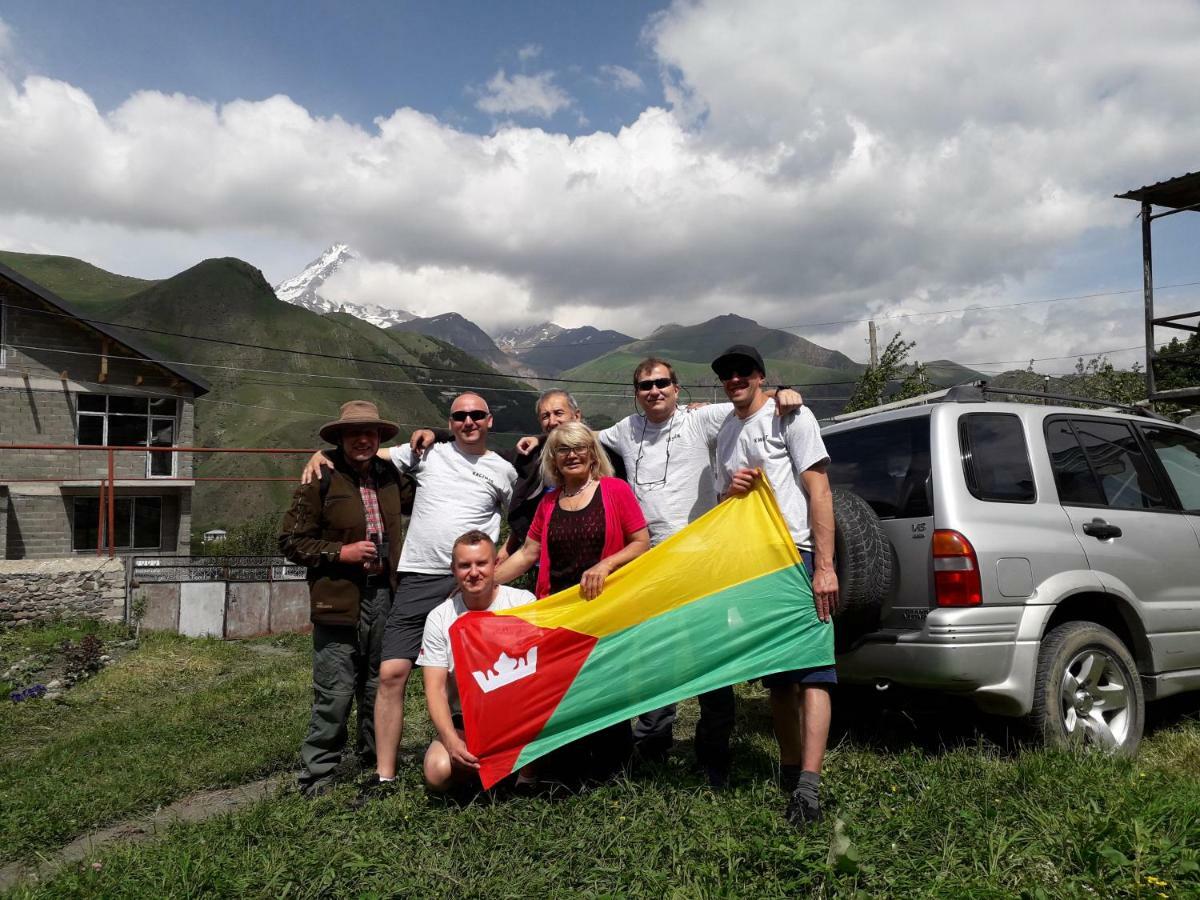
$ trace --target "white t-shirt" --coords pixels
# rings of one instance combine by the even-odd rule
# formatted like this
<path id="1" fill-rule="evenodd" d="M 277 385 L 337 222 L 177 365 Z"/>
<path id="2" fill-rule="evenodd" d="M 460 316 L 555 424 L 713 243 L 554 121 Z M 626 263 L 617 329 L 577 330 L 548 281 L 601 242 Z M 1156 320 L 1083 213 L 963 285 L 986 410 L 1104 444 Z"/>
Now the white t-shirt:
<path id="1" fill-rule="evenodd" d="M 721 427 L 717 439 L 715 470 L 716 489 L 719 495 L 728 488 L 733 473 L 742 468 L 762 469 L 774 491 L 782 513 L 794 541 L 800 549 L 811 550 L 811 535 L 808 519 L 808 500 L 801 477 L 802 473 L 828 457 L 816 418 L 806 406 L 784 417 L 775 416 L 775 400 L 769 398 L 760 410 L 743 421 L 732 412 Z"/>
<path id="2" fill-rule="evenodd" d="M 420 652 L 416 661 L 417 666 L 446 668 L 449 673 L 447 688 L 448 698 L 452 712 L 458 714 L 461 710 L 457 686 L 454 676 L 454 662 L 449 633 L 450 628 L 459 617 L 468 611 L 460 592 L 456 592 L 431 611 L 426 618 Z M 535 596 L 531 592 L 501 585 L 488 611 L 495 611 L 522 606 L 535 601 Z"/>
<path id="3" fill-rule="evenodd" d="M 646 517 L 652 545 L 657 545 L 712 508 L 717 501 L 713 487 L 712 450 L 721 425 L 732 411 L 732 404 L 722 402 L 691 410 L 677 408 L 670 419 L 660 424 L 651 423 L 644 415 L 631 415 L 597 435 L 604 446 L 621 456 L 626 468 L 626 476 Z"/>
<path id="4" fill-rule="evenodd" d="M 391 458 L 397 467 L 413 476 L 418 484 L 409 527 L 398 563 L 398 570 L 429 574 L 450 574 L 452 544 L 462 534 L 473 529 L 483 530 L 495 541 L 499 535 L 501 512 L 509 503 L 517 476 L 513 466 L 491 450 L 480 456 L 464 453 L 453 441 L 428 447 L 414 465 L 412 450 L 407 444 L 389 449 Z"/>

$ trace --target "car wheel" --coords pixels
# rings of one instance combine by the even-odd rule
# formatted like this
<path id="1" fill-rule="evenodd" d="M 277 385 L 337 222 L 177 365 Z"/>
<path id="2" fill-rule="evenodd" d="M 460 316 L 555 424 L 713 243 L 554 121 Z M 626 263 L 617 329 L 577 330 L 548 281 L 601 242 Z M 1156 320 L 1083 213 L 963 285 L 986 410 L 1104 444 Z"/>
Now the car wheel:
<path id="1" fill-rule="evenodd" d="M 1145 701 L 1136 666 L 1128 650 L 1113 632 L 1097 624 L 1088 622 L 1070 622 L 1055 627 L 1043 639 L 1039 654 L 1031 721 L 1047 746 L 1087 748 L 1122 755 L 1135 755 L 1141 739 L 1145 715 Z"/>
<path id="2" fill-rule="evenodd" d="M 860 636 L 879 627 L 881 609 L 891 593 L 893 574 L 893 549 L 878 518 L 870 506 L 854 492 L 835 488 L 832 492 L 835 522 L 835 564 L 839 588 L 839 610 L 836 616 L 835 638 L 838 651 L 846 650 Z"/>

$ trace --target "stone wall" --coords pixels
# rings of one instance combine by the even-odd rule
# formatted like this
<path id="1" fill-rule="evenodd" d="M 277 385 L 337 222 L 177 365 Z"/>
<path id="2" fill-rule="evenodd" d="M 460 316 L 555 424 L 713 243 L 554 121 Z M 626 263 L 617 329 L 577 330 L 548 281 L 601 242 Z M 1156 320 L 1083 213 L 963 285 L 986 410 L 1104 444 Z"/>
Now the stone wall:
<path id="1" fill-rule="evenodd" d="M 98 558 L 94 557 L 35 560 L 0 560 L 0 626 L 28 624 L 66 617 L 86 617 L 119 621 L 123 619 L 125 606 L 125 565 L 122 559 Z"/>

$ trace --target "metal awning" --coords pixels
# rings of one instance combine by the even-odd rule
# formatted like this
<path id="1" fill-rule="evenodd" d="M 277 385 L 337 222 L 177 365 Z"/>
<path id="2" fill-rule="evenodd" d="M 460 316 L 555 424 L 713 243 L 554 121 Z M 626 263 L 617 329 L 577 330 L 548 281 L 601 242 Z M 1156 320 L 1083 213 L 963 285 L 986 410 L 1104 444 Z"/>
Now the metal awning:
<path id="1" fill-rule="evenodd" d="M 1197 357 L 1197 351 L 1188 351 L 1164 357 L 1157 352 L 1156 328 L 1163 327 L 1185 332 L 1200 333 L 1200 311 L 1160 317 L 1155 316 L 1151 224 L 1153 220 L 1190 210 L 1200 211 L 1200 172 L 1190 172 L 1168 180 L 1130 190 L 1114 197 L 1121 199 L 1133 200 L 1141 204 L 1144 285 L 1146 380 L 1148 399 L 1152 402 L 1156 400 L 1179 400 L 1200 397 L 1200 386 L 1195 386 L 1159 391 L 1156 385 L 1155 361 L 1168 358 L 1174 361 Z M 1154 207 L 1166 210 L 1155 214 Z"/>
<path id="2" fill-rule="evenodd" d="M 1171 209 L 1180 210 L 1200 205 L 1200 172 L 1192 172 L 1158 183 L 1130 190 L 1124 193 L 1115 195 L 1119 199 L 1126 199 Z"/>

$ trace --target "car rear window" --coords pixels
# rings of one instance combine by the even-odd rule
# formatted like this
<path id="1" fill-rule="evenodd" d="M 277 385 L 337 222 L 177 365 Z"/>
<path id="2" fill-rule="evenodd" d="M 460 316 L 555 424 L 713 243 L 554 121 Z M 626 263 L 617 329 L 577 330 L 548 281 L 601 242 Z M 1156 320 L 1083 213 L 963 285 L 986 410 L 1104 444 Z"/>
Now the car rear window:
<path id="1" fill-rule="evenodd" d="M 924 415 L 874 424 L 822 436 L 830 457 L 829 478 L 832 486 L 852 490 L 864 499 L 881 518 L 931 517 L 933 507 L 931 481 L 930 444 L 930 417 Z"/>
<path id="2" fill-rule="evenodd" d="M 967 485 L 972 495 L 981 500 L 999 502 L 1030 503 L 1036 501 L 1036 493 L 1024 430 L 1020 419 L 1013 414 L 990 413 L 972 413 L 961 416 L 959 424 L 960 449 Z"/>

